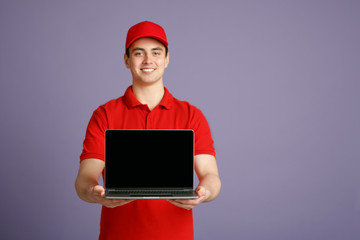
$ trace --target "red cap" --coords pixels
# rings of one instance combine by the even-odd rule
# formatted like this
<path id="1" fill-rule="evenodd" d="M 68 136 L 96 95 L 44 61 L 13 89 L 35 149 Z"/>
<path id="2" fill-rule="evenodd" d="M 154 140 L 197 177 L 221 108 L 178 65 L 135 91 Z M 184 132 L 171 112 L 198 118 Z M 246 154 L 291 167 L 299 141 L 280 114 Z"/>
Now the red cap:
<path id="1" fill-rule="evenodd" d="M 166 35 L 164 29 L 159 25 L 152 22 L 146 21 L 137 24 L 131 27 L 128 31 L 126 41 L 125 50 L 130 47 L 131 44 L 135 41 L 140 38 L 149 37 L 153 38 L 159 41 L 165 45 L 168 48 L 168 44 Z"/>

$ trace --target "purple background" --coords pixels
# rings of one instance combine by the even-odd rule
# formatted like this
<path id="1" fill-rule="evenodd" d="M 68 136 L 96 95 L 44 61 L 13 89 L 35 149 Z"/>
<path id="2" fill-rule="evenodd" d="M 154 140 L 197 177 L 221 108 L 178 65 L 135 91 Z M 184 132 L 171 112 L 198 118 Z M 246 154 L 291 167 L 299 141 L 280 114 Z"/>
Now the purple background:
<path id="1" fill-rule="evenodd" d="M 20 1 L 2 0 L 0 4 L 0 126 L 1 176 L 0 239 L 96 239 L 99 229 L 100 206 L 83 202 L 77 197 L 74 187 L 85 130 L 93 110 L 102 103 L 122 95 L 131 82 L 131 76 L 123 62 L 125 36 L 129 27 L 139 21 L 150 20 L 160 24 L 167 30 L 170 53 L 170 64 L 164 76 L 164 83 L 176 98 L 187 100 L 201 109 L 207 118 L 212 130 L 223 187 L 221 194 L 216 201 L 199 206 L 194 211 L 196 239 L 296 240 L 309 239 L 360 239 L 360 47 L 360 1 L 179 1 L 94 1 Z"/>

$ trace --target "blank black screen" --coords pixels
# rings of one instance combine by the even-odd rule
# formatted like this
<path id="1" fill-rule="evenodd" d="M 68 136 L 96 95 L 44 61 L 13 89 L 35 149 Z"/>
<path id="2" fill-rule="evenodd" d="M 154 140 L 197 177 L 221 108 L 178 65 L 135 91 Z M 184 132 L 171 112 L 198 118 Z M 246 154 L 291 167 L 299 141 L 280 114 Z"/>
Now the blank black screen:
<path id="1" fill-rule="evenodd" d="M 105 157 L 106 161 L 105 170 L 105 187 L 108 188 L 193 188 L 194 144 L 193 130 L 107 130 L 105 134 Z"/>

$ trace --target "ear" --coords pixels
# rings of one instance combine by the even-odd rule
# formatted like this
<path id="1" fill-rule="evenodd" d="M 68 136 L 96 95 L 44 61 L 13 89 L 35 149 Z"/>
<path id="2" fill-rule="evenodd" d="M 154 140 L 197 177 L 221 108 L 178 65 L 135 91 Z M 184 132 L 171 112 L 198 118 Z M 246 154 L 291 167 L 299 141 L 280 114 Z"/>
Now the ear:
<path id="1" fill-rule="evenodd" d="M 168 52 L 166 57 L 165 60 L 165 67 L 166 69 L 169 63 L 169 57 L 170 53 Z"/>
<path id="2" fill-rule="evenodd" d="M 124 57 L 124 61 L 125 65 L 129 70 L 130 67 L 129 58 L 125 52 Z"/>

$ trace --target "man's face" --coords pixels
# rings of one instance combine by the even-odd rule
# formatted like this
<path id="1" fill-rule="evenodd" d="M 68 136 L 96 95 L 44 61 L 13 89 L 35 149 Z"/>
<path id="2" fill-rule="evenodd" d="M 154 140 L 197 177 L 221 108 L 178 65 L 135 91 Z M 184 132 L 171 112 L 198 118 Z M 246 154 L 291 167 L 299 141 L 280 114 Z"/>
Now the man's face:
<path id="1" fill-rule="evenodd" d="M 129 52 L 129 58 L 125 53 L 124 58 L 126 67 L 130 69 L 133 77 L 134 84 L 144 84 L 148 85 L 158 81 L 162 81 L 162 77 L 165 69 L 168 65 L 169 61 L 169 54 L 166 55 L 165 46 L 160 42 L 154 39 L 150 38 L 140 38 L 133 43 L 130 47 Z"/>

